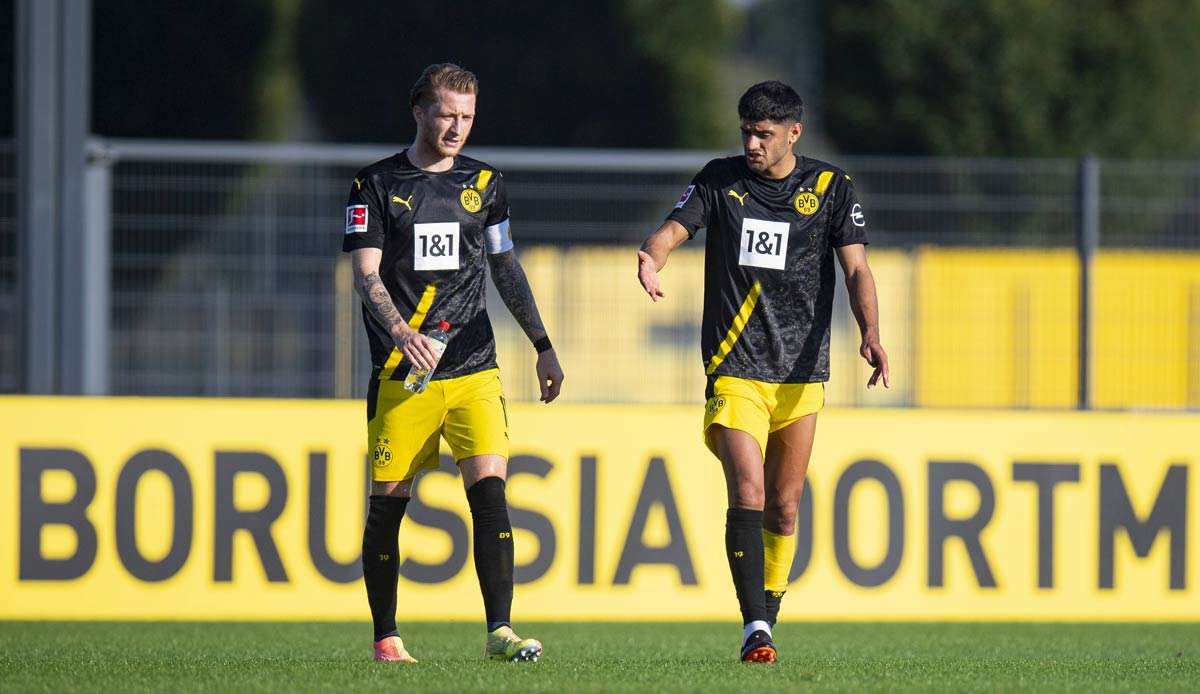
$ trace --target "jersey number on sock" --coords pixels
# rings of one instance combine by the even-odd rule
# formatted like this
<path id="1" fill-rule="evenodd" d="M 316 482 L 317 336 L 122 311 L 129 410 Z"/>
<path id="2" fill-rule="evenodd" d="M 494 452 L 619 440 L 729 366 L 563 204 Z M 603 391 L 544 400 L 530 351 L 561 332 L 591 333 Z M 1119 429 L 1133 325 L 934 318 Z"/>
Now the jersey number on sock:
<path id="1" fill-rule="evenodd" d="M 743 221 L 740 239 L 739 265 L 750 266 L 781 270 L 785 269 L 790 223 L 746 218 Z"/>
<path id="2" fill-rule="evenodd" d="M 421 271 L 444 270 L 459 270 L 460 225 L 456 221 L 447 223 L 419 223 L 414 225 L 414 270 Z"/>

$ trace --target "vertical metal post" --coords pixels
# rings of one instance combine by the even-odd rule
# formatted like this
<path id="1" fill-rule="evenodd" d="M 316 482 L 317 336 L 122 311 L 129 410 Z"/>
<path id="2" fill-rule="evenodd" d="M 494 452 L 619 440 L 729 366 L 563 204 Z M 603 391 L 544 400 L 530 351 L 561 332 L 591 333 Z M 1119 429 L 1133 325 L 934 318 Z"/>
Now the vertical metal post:
<path id="1" fill-rule="evenodd" d="M 98 245 L 87 238 L 85 174 L 87 142 L 90 119 L 90 0 L 20 0 L 17 9 L 17 145 L 19 194 L 18 237 L 21 248 L 21 278 L 23 390 L 30 393 L 82 393 L 103 379 L 89 373 L 97 344 L 108 339 L 102 331 L 86 332 L 94 322 L 91 291 L 108 286 L 93 279 L 96 258 L 87 255 Z M 106 295 L 97 295 L 94 299 L 106 303 Z"/>
<path id="2" fill-rule="evenodd" d="M 103 377 L 88 372 L 93 368 L 106 368 L 108 363 L 96 361 L 96 351 L 104 351 L 101 345 L 107 338 L 103 329 L 107 324 L 107 316 L 90 315 L 96 308 L 96 302 L 106 305 L 106 297 L 91 294 L 92 289 L 102 290 L 107 287 L 107 278 L 95 278 L 100 263 L 107 269 L 107 245 L 86 237 L 87 233 L 98 228 L 85 219 L 86 205 L 85 172 L 87 168 L 87 140 L 90 127 L 90 0 L 55 0 L 60 7 L 59 77 L 56 83 L 60 91 L 60 141 L 57 191 L 59 198 L 59 245 L 60 269 L 57 320 L 59 392 L 73 394 L 90 393 L 89 386 L 104 381 Z"/>
<path id="3" fill-rule="evenodd" d="M 82 344 L 82 380 L 80 392 L 90 395 L 104 395 L 110 392 L 109 367 L 111 324 L 111 243 L 112 160 L 104 150 L 98 148 L 89 158 L 84 179 L 84 208 L 82 221 L 83 235 L 80 253 L 83 264 L 81 280 L 83 308 L 79 333 Z"/>
<path id="4" fill-rule="evenodd" d="M 1077 247 L 1079 262 L 1079 316 L 1078 399 L 1077 408 L 1083 410 L 1091 409 L 1093 393 L 1091 386 L 1091 342 L 1092 312 L 1094 307 L 1093 286 L 1093 262 L 1099 244 L 1100 228 L 1100 162 L 1095 156 L 1089 155 L 1081 158 L 1079 164 L 1079 184 L 1077 226 Z"/>
<path id="5" fill-rule="evenodd" d="M 355 380 L 353 354 L 354 314 L 354 310 L 357 300 L 353 287 L 353 271 L 349 256 L 342 254 L 335 262 L 333 277 L 334 285 L 331 292 L 334 300 L 333 321 L 334 386 L 333 397 L 347 400 L 353 396 L 353 388 Z"/>
<path id="6" fill-rule="evenodd" d="M 56 316 L 59 269 L 58 262 L 59 208 L 57 202 L 60 131 L 58 82 L 60 25 L 59 2 L 39 0 L 18 0 L 16 12 L 16 112 L 18 205 L 17 239 L 20 246 L 22 390 L 27 393 L 48 394 L 56 390 Z"/>
<path id="7" fill-rule="evenodd" d="M 1188 358 L 1187 362 L 1188 370 L 1187 375 L 1188 383 L 1185 406 L 1189 409 L 1200 409 L 1200 283 L 1196 283 L 1189 286 L 1188 339 Z"/>

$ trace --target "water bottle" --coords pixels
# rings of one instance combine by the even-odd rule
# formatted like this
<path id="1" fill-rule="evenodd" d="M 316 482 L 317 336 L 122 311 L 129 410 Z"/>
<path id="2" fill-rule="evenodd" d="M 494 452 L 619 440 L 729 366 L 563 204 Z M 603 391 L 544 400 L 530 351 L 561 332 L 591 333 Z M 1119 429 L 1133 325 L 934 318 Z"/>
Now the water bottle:
<path id="1" fill-rule="evenodd" d="M 434 369 L 427 370 L 419 367 L 414 364 L 411 368 L 404 382 L 404 388 L 416 394 L 423 393 L 432 376 L 437 364 L 445 350 L 449 340 L 448 332 L 451 326 L 447 321 L 439 321 L 438 327 L 426 336 L 431 339 L 434 356 Z"/>

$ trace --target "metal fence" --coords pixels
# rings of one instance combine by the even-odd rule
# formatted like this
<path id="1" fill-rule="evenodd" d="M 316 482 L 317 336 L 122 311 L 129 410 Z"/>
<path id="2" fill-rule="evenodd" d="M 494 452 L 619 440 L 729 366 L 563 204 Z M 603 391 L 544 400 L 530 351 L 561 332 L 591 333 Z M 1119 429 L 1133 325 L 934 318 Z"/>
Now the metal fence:
<path id="1" fill-rule="evenodd" d="M 16 169 L 13 148 L 11 142 L 0 142 L 0 327 L 0 393 L 16 392 L 20 387 L 20 373 L 19 344 L 21 316 L 19 306 L 16 215 L 15 205 L 16 191 Z"/>
<path id="2" fill-rule="evenodd" d="M 97 141 L 93 166 L 110 167 L 111 270 L 110 391 L 117 394 L 309 397 L 352 397 L 363 393 L 368 366 L 347 266 L 339 255 L 344 198 L 356 169 L 395 150 L 389 147 L 270 145 Z M 868 213 L 883 310 L 885 344 L 892 352 L 898 387 L 888 394 L 864 394 L 855 328 L 842 289 L 835 310 L 832 404 L 1033 407 L 1074 407 L 1079 389 L 1079 271 L 1076 247 L 1081 189 L 1079 160 L 833 157 L 853 178 Z M 703 391 L 698 347 L 700 243 L 684 247 L 665 272 L 676 301 L 651 308 L 637 294 L 631 249 L 656 226 L 688 180 L 713 153 L 476 150 L 472 153 L 505 171 L 518 245 L 569 373 L 568 397 L 593 401 L 696 402 Z M 1093 404 L 1104 407 L 1200 408 L 1200 276 L 1189 263 L 1200 249 L 1200 164 L 1104 161 L 1101 165 L 1098 276 L 1093 377 L 1116 375 Z M 18 390 L 19 378 L 11 149 L 0 148 L 0 315 L 6 327 L 0 346 L 0 391 Z M 502 364 L 514 400 L 535 396 L 528 346 L 501 303 L 489 297 Z M 1142 299 L 1171 305 L 1149 317 L 1110 308 L 1142 288 Z M 1121 362 L 1142 363 L 1122 378 Z M 1146 348 L 1167 335 L 1170 349 Z"/>

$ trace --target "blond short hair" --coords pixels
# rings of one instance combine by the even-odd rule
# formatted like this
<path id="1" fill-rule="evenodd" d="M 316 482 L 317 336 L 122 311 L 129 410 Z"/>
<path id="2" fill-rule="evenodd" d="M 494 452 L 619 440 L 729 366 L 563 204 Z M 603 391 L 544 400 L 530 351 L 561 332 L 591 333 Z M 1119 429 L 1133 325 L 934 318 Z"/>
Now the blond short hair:
<path id="1" fill-rule="evenodd" d="M 431 64 L 426 67 L 410 91 L 410 102 L 412 106 L 427 107 L 435 101 L 435 96 L 437 88 L 444 88 L 450 91 L 461 94 L 476 94 L 478 89 L 478 80 L 474 74 L 453 63 Z"/>

